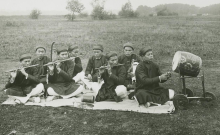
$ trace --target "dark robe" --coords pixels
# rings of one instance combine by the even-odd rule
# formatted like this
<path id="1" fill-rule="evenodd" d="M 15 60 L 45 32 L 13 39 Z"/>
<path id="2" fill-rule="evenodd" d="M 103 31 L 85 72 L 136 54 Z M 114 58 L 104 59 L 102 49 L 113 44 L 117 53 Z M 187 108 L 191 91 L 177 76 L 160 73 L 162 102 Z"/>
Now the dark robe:
<path id="1" fill-rule="evenodd" d="M 136 69 L 135 76 L 136 74 L 136 90 L 135 88 L 136 93 L 135 95 L 140 105 L 142 104 L 146 104 L 148 102 L 152 102 L 156 103 L 163 104 L 169 100 L 169 90 L 162 87 L 160 87 L 159 82 L 160 84 L 159 76 L 162 74 L 159 68 L 155 63 L 148 61 L 143 61 L 145 62 L 140 62 Z M 163 82 L 165 82 L 164 80 Z"/>
<path id="2" fill-rule="evenodd" d="M 33 88 L 35 88 L 38 83 L 39 85 L 40 81 L 38 77 L 37 70 L 37 68 L 35 67 L 31 67 L 26 69 L 25 70 L 28 75 L 28 76 L 27 80 L 26 77 L 19 71 L 17 72 L 17 76 L 16 76 L 14 81 L 12 84 L 10 81 L 11 78 L 9 78 L 9 80 L 7 84 L 5 86 L 6 90 L 7 89 L 6 93 L 7 95 L 18 96 L 25 96 L 31 92 Z"/>
<path id="3" fill-rule="evenodd" d="M 95 56 L 93 56 L 89 59 L 85 72 L 85 76 L 88 76 L 86 75 L 91 74 L 92 76 L 92 81 L 94 82 L 98 82 L 98 69 L 95 69 L 105 65 L 107 65 L 107 61 L 105 56 L 103 54 L 100 59 L 96 59 Z"/>
<path id="4" fill-rule="evenodd" d="M 35 60 L 32 60 L 31 64 L 34 65 L 39 64 L 39 66 L 37 66 L 38 72 L 37 73 L 40 79 L 40 82 L 45 84 L 46 82 L 47 67 L 48 66 L 42 66 L 45 64 L 49 63 L 51 61 L 50 58 L 46 57 L 48 56 L 44 56 L 40 58 L 39 57 L 34 59 Z"/>
<path id="5" fill-rule="evenodd" d="M 115 99 L 117 98 L 117 94 L 116 94 L 115 90 L 118 85 L 124 85 L 126 74 L 125 67 L 123 65 L 117 66 L 116 66 L 112 68 L 112 75 L 111 73 L 110 77 L 108 73 L 106 69 L 103 74 L 101 76 L 102 79 L 103 77 L 104 83 L 101 87 L 96 97 L 96 100 L 97 102 L 106 100 L 111 99 Z"/>
<path id="6" fill-rule="evenodd" d="M 134 61 L 135 62 L 139 62 L 141 61 L 139 57 L 135 54 L 130 55 L 132 56 L 127 56 L 124 54 L 120 56 L 119 55 L 118 62 L 118 63 L 123 64 L 124 64 L 125 67 L 127 72 L 126 71 L 126 76 L 125 85 L 127 86 L 128 84 L 132 84 L 132 77 L 127 73 L 131 73 L 132 71 L 132 67 L 131 69 L 132 65 L 131 66 L 133 59 Z"/>
<path id="7" fill-rule="evenodd" d="M 76 57 L 75 60 L 75 64 L 73 73 L 72 77 L 74 77 L 75 76 L 83 70 L 81 60 L 79 57 Z"/>
<path id="8" fill-rule="evenodd" d="M 54 73 L 53 75 L 49 75 L 48 79 L 49 81 L 49 85 L 48 83 L 47 88 L 50 87 L 52 87 L 57 94 L 62 95 L 68 95 L 76 91 L 80 85 L 76 84 L 75 83 L 72 79 L 72 75 L 74 70 L 74 64 L 72 60 L 67 61 L 63 62 L 62 62 L 60 67 L 61 69 L 62 70 L 58 73 L 57 69 L 54 66 Z"/>

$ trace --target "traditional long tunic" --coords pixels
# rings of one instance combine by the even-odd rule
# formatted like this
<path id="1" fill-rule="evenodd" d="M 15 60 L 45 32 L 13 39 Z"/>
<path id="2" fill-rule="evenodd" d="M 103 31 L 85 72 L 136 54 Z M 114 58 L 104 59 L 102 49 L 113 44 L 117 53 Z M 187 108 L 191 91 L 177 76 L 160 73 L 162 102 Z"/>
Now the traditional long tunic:
<path id="1" fill-rule="evenodd" d="M 72 76 L 74 77 L 75 76 L 83 70 L 81 60 L 79 57 L 76 57 L 75 60 L 75 64 L 73 74 Z"/>
<path id="2" fill-rule="evenodd" d="M 5 86 L 6 90 L 7 89 L 6 93 L 7 95 L 18 96 L 25 96 L 31 92 L 33 88 L 35 88 L 38 83 L 39 85 L 40 81 L 38 77 L 37 70 L 37 68 L 36 67 L 32 67 L 25 69 L 25 70 L 28 75 L 27 79 L 19 70 L 17 73 L 17 77 L 16 75 L 15 79 L 13 83 L 10 82 L 11 78 L 9 78 L 9 80 L 7 84 Z"/>
<path id="3" fill-rule="evenodd" d="M 131 71 L 131 66 L 133 65 L 131 65 L 133 60 L 136 62 L 140 62 L 141 61 L 139 57 L 135 54 L 130 55 L 132 56 L 127 56 L 124 54 L 120 56 L 119 55 L 118 62 L 119 63 L 124 64 L 124 65 L 126 69 L 126 79 L 125 83 L 126 87 L 128 84 L 132 84 L 132 77 L 127 74 L 133 71 Z"/>
<path id="4" fill-rule="evenodd" d="M 79 85 L 74 82 L 73 83 L 72 76 L 74 69 L 74 65 L 73 61 L 69 60 L 69 61 L 62 62 L 60 67 L 61 69 L 62 70 L 58 73 L 57 69 L 54 66 L 54 73 L 53 75 L 49 75 L 48 79 L 49 81 L 49 85 L 48 83 L 47 87 L 52 87 L 57 94 L 62 95 L 68 95 L 72 93 L 78 89 Z"/>
<path id="5" fill-rule="evenodd" d="M 159 76 L 162 74 L 159 68 L 155 63 L 148 61 L 143 61 L 145 62 L 140 62 L 136 69 L 135 76 L 136 74 L 136 93 L 135 95 L 140 105 L 141 104 L 146 104 L 147 102 L 151 102 L 158 103 L 162 104 L 169 100 L 169 90 L 162 87 L 160 87 L 159 82 L 160 84 Z"/>
<path id="6" fill-rule="evenodd" d="M 103 55 L 98 59 L 94 57 L 96 56 L 92 56 L 89 60 L 86 68 L 85 75 L 86 76 L 89 74 L 93 75 L 92 76 L 92 80 L 93 82 L 97 82 L 98 80 L 98 69 L 95 69 L 105 65 L 107 65 L 107 61 L 105 56 Z"/>
<path id="7" fill-rule="evenodd" d="M 46 83 L 46 78 L 47 70 L 47 66 L 42 66 L 45 64 L 49 63 L 50 62 L 50 58 L 46 57 L 48 56 L 44 56 L 40 58 L 34 58 L 36 59 L 32 60 L 31 64 L 34 65 L 38 64 L 40 65 L 36 68 L 38 69 L 37 73 L 40 79 L 40 82 L 45 83 Z"/>
<path id="8" fill-rule="evenodd" d="M 109 77 L 109 75 L 106 69 L 103 74 L 101 76 L 102 79 L 103 77 L 104 83 L 101 87 L 96 97 L 96 100 L 97 102 L 102 101 L 109 99 L 116 99 L 114 98 L 118 96 L 117 95 L 115 91 L 116 87 L 119 85 L 124 85 L 126 75 L 126 71 L 124 66 L 123 65 L 117 66 L 116 66 L 111 69 L 112 73 Z"/>

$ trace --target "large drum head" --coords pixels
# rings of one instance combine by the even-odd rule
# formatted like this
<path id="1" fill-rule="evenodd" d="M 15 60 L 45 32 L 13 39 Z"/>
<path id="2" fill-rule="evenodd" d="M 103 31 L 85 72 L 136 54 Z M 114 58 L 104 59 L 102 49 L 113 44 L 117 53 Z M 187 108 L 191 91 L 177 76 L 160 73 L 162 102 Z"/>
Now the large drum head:
<path id="1" fill-rule="evenodd" d="M 198 75 L 202 66 L 202 61 L 200 57 L 188 52 L 179 51 L 175 53 L 172 64 L 172 70 L 177 73 L 181 73 L 179 74 L 189 76 L 196 77 Z"/>
<path id="2" fill-rule="evenodd" d="M 172 63 L 172 69 L 173 71 L 178 72 L 177 70 L 178 70 L 179 63 L 181 58 L 181 53 L 179 51 L 175 53 Z"/>

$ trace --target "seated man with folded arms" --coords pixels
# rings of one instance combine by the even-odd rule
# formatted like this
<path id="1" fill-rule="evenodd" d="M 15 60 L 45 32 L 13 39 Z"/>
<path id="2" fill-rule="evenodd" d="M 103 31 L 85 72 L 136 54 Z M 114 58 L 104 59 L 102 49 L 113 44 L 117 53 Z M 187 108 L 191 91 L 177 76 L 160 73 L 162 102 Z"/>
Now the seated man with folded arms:
<path id="1" fill-rule="evenodd" d="M 108 64 L 106 67 L 100 69 L 100 74 L 102 79 L 103 77 L 104 81 L 104 82 L 99 90 L 95 100 L 98 102 L 107 100 L 112 99 L 117 102 L 121 102 L 123 98 L 127 97 L 127 90 L 125 86 L 124 85 L 126 75 L 126 71 L 124 66 L 122 64 L 118 64 L 118 58 L 117 53 L 113 52 L 109 52 L 111 53 L 107 53 L 106 57 Z"/>
<path id="2" fill-rule="evenodd" d="M 43 46 L 37 46 L 35 52 L 37 56 L 37 58 L 33 59 L 31 63 L 33 65 L 39 64 L 40 65 L 36 68 L 38 69 L 37 73 L 40 79 L 40 82 L 44 84 L 46 84 L 46 78 L 47 70 L 47 66 L 42 66 L 45 64 L 49 63 L 51 61 L 50 58 L 49 59 L 46 55 L 45 57 L 46 52 L 46 48 Z"/>
<path id="3" fill-rule="evenodd" d="M 133 85 L 132 78 L 133 77 L 135 76 L 133 72 L 133 64 L 134 62 L 138 62 L 138 63 L 140 62 L 140 58 L 135 54 L 134 53 L 134 47 L 132 43 L 129 42 L 123 45 L 123 47 L 124 51 L 123 49 L 124 55 L 123 53 L 120 57 L 119 55 L 118 61 L 119 63 L 124 64 L 125 67 L 127 72 L 126 71 L 126 76 L 125 85 L 129 90 L 129 85 L 130 87 L 132 83 Z"/>
<path id="4" fill-rule="evenodd" d="M 72 79 L 72 75 L 74 70 L 74 64 L 72 60 L 62 61 L 64 62 L 58 62 L 69 58 L 68 55 L 68 51 L 65 47 L 61 47 L 57 49 L 57 58 L 58 58 L 55 64 L 52 64 L 48 65 L 49 73 L 48 82 L 49 80 L 47 92 L 49 96 L 47 97 L 46 101 L 50 101 L 57 97 L 57 98 L 61 96 L 63 98 L 70 98 L 79 94 L 84 90 L 83 86 L 75 83 L 76 82 Z M 52 61 L 51 63 L 53 63 Z"/>
<path id="5" fill-rule="evenodd" d="M 31 65 L 31 55 L 29 54 L 24 54 L 20 56 L 20 59 L 21 69 L 11 72 L 10 77 L 8 82 L 5 86 L 6 90 L 5 89 L 6 94 L 15 98 L 17 103 L 26 103 L 31 96 L 37 96 L 44 91 L 44 87 L 42 83 L 41 84 L 37 73 L 37 69 L 36 67 L 32 67 L 26 68 Z"/>
<path id="6" fill-rule="evenodd" d="M 153 53 L 151 48 L 146 47 L 141 49 L 139 54 L 142 59 L 142 60 L 137 67 L 135 74 L 136 76 L 136 85 L 135 94 L 134 98 L 138 101 L 139 105 L 144 105 L 145 107 L 149 107 L 152 103 L 163 104 L 165 103 L 174 97 L 174 90 L 168 89 L 166 89 L 160 86 L 159 83 L 161 83 L 165 82 L 171 77 L 169 73 L 166 73 L 162 74 L 158 66 L 158 65 L 153 62 Z"/>

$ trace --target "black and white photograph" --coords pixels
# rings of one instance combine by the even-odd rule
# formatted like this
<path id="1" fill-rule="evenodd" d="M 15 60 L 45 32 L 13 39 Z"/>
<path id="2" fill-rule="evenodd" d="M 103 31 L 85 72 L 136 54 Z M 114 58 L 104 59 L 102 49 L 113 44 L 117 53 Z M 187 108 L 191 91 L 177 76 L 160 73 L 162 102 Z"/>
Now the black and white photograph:
<path id="1" fill-rule="evenodd" d="M 220 135 L 220 110 L 219 106 L 220 86 L 220 0 L 0 0 L 0 135 Z"/>

